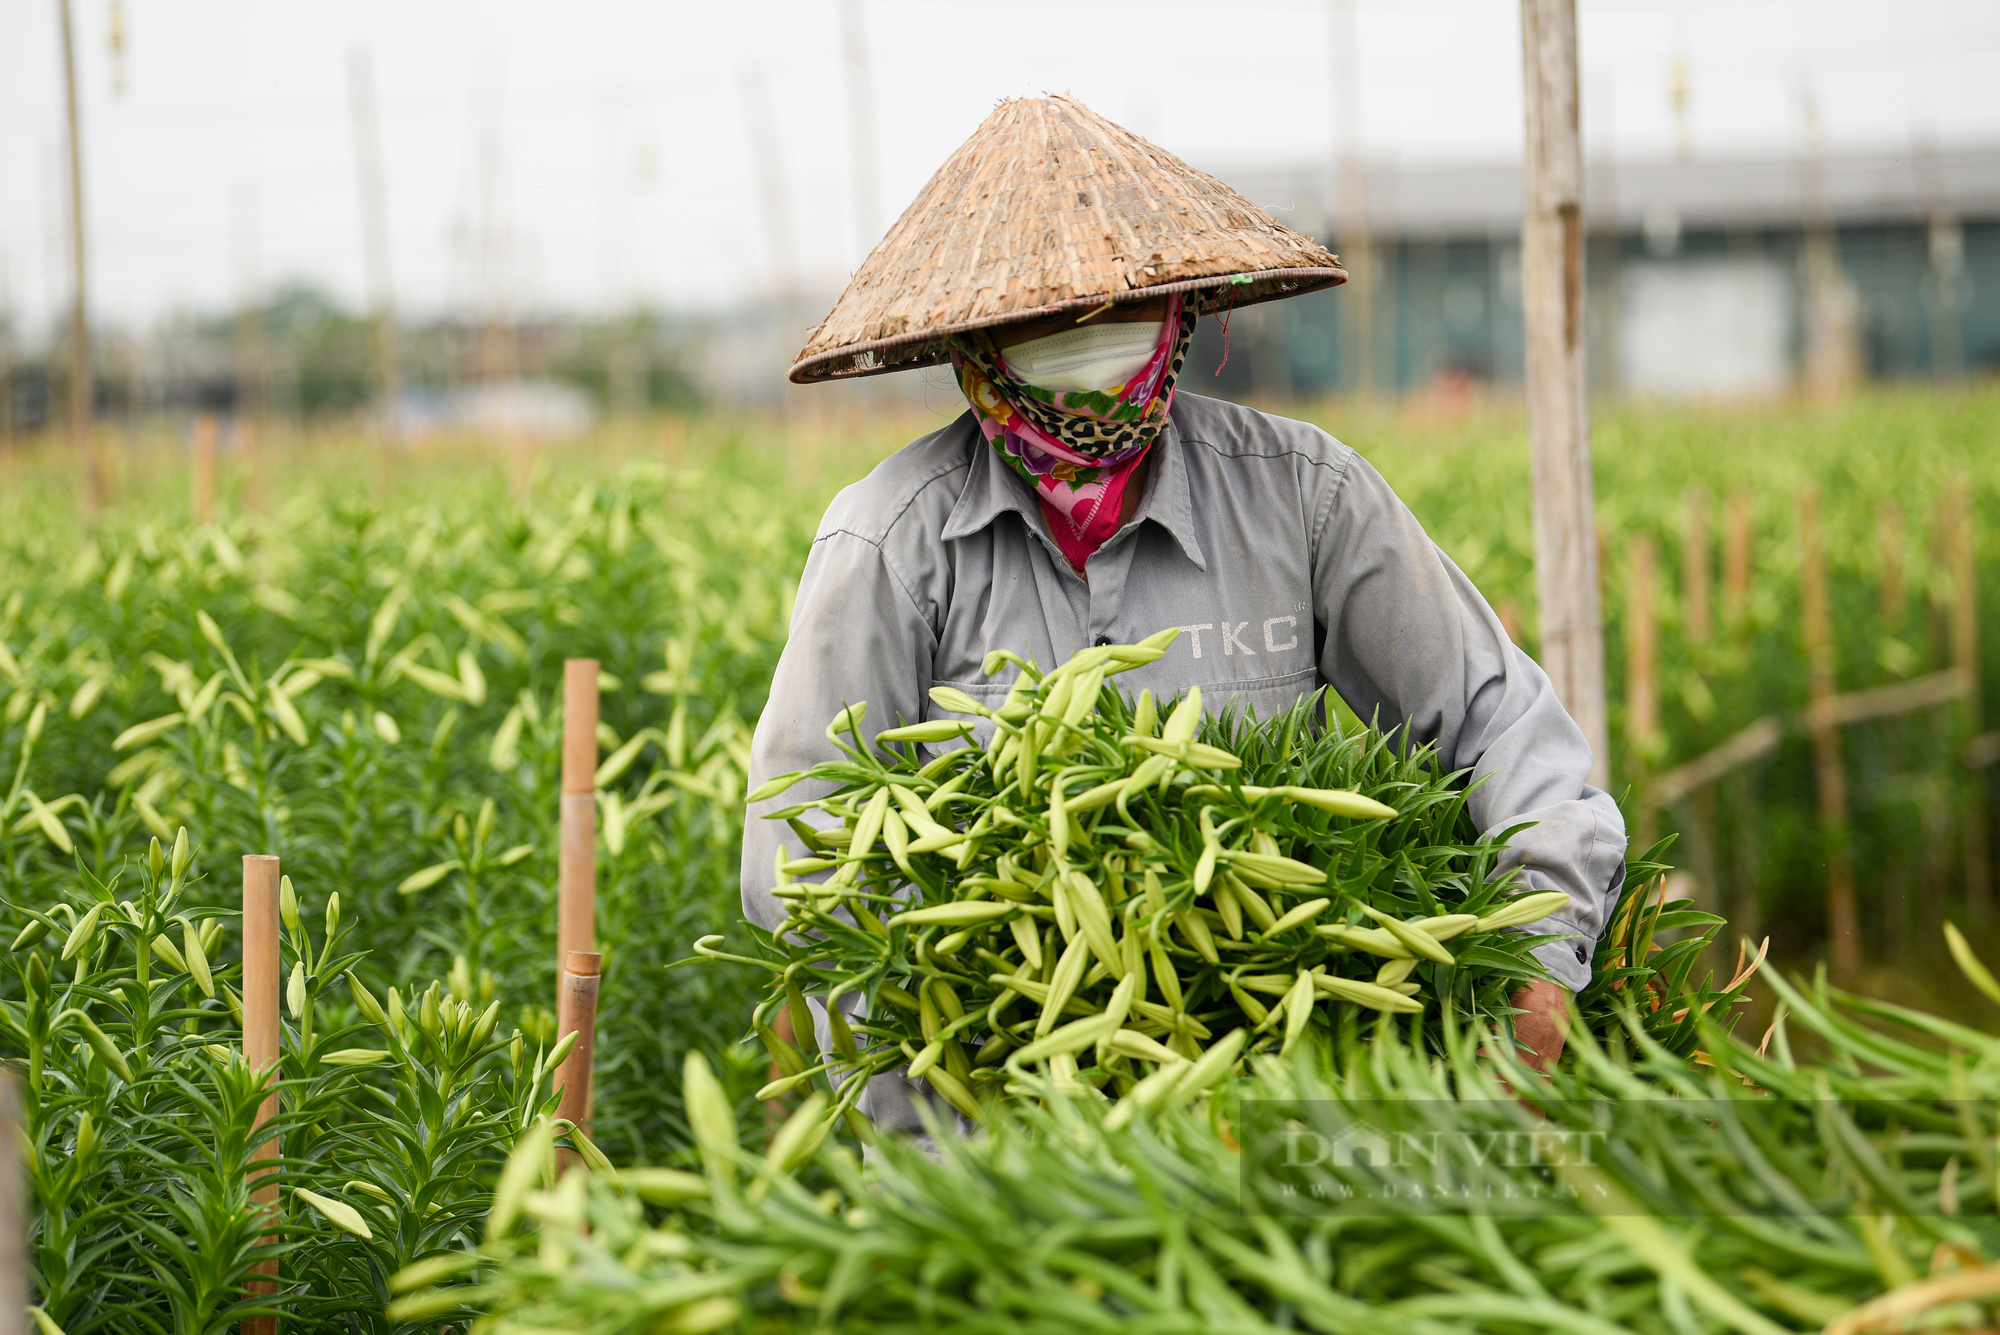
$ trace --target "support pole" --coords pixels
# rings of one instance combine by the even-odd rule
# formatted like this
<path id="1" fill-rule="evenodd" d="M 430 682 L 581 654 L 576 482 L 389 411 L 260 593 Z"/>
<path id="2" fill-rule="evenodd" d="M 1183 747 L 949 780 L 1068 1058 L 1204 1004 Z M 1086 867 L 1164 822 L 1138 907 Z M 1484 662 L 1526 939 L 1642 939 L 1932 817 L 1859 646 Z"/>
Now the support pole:
<path id="1" fill-rule="evenodd" d="M 1969 481 L 1962 474 L 1952 477 L 1945 498 L 1947 548 L 1952 590 L 1951 623 L 1952 662 L 1970 680 L 1964 704 L 1964 736 L 1977 736 L 1981 728 L 1980 655 L 1980 614 L 1977 581 L 1976 539 Z M 1964 893 L 1968 919 L 1982 923 L 1991 916 L 1991 874 L 1983 772 L 1973 768 L 1963 775 L 1961 828 L 1964 848 Z"/>
<path id="2" fill-rule="evenodd" d="M 21 1120 L 20 1085 L 12 1070 L 0 1072 L 0 1335 L 27 1335 L 29 1323 L 26 1312 L 31 1296 L 28 1274 L 27 1216 L 28 1203 L 21 1157 Z"/>
<path id="3" fill-rule="evenodd" d="M 1522 272 L 1526 384 L 1532 451 L 1535 553 L 1542 661 L 1559 698 L 1580 726 L 1593 754 L 1592 784 L 1609 786 L 1608 743 L 1592 473 L 1585 395 L 1583 242 L 1575 0 L 1522 0 L 1526 118 Z"/>
<path id="4" fill-rule="evenodd" d="M 1628 763 L 1634 775 L 1650 773 L 1659 729 L 1657 678 L 1657 623 L 1655 603 L 1655 549 L 1652 535 L 1641 532 L 1633 537 L 1627 551 L 1627 589 L 1624 621 L 1626 670 L 1625 726 Z M 1648 848 L 1657 838 L 1655 805 L 1642 801 L 1634 814 L 1634 847 Z"/>
<path id="5" fill-rule="evenodd" d="M 565 971 L 572 952 L 595 952 L 595 856 L 596 810 L 594 791 L 598 754 L 597 732 L 599 717 L 598 660 L 572 659 L 565 662 L 564 718 L 559 847 L 559 973 Z"/>
<path id="6" fill-rule="evenodd" d="M 385 184 L 371 53 L 367 46 L 358 46 L 349 53 L 349 83 L 368 291 L 373 381 L 373 409 L 376 429 L 392 442 L 399 438 L 401 383 L 400 353 L 395 322 Z"/>
<path id="7" fill-rule="evenodd" d="M 105 502 L 103 475 L 91 437 L 93 390 L 87 308 L 87 255 L 74 37 L 69 0 L 58 0 L 65 89 L 73 288 L 68 356 L 69 424 L 73 447 L 84 469 L 88 510 L 94 515 Z"/>
<path id="8" fill-rule="evenodd" d="M 1731 630 L 1741 630 L 1747 621 L 1753 573 L 1754 501 L 1748 491 L 1738 490 L 1731 494 L 1727 503 L 1723 549 L 1722 611 L 1725 624 Z"/>
<path id="9" fill-rule="evenodd" d="M 1361 149 L 1358 32 L 1353 0 L 1331 0 L 1329 14 L 1331 26 L 1336 140 L 1334 238 L 1350 277 L 1340 306 L 1343 359 L 1352 370 L 1350 390 L 1365 402 L 1375 391 L 1375 260 L 1368 218 L 1365 169 Z"/>
<path id="10" fill-rule="evenodd" d="M 1840 730 L 1832 708 L 1837 689 L 1835 644 L 1821 536 L 1818 490 L 1808 483 L 1798 494 L 1802 631 L 1809 672 L 1808 730 L 1813 745 L 1818 811 L 1826 853 L 1825 907 L 1830 959 L 1836 978 L 1853 979 L 1861 967 L 1861 944 L 1851 857 L 1848 845 L 1846 780 Z"/>
<path id="11" fill-rule="evenodd" d="M 1878 510 L 1876 525 L 1876 541 L 1878 561 L 1878 612 L 1886 624 L 1884 628 L 1892 635 L 1899 629 L 1906 611 L 1906 594 L 1903 564 L 1906 550 L 1906 535 L 1903 511 L 1895 499 L 1884 500 Z"/>
<path id="12" fill-rule="evenodd" d="M 559 1097 L 557 1116 L 588 1132 L 591 1112 L 594 1038 L 601 974 L 602 955 L 596 952 L 572 951 L 566 955 L 562 974 L 558 1014 L 557 1043 L 574 1031 L 578 1036 L 575 1046 L 558 1069 L 555 1086 Z M 573 1151 L 563 1152 L 565 1168 L 577 1161 Z"/>
<path id="13" fill-rule="evenodd" d="M 267 855 L 246 855 L 243 859 L 243 1057 L 253 1070 L 269 1070 L 271 1082 L 277 1081 L 280 1056 L 280 858 Z M 249 1282 L 248 1292 L 255 1297 L 277 1291 L 278 1262 L 274 1259 L 257 1263 L 254 1272 L 266 1278 Z M 274 1222 L 278 1212 L 278 1186 L 274 1179 L 252 1189 L 252 1204 L 264 1208 Z M 278 1323 L 273 1315 L 246 1319 L 240 1327 L 244 1335 L 275 1335 Z M 261 1103 L 255 1124 L 261 1128 L 278 1113 L 279 1097 L 275 1089 Z M 252 1163 L 277 1159 L 281 1152 L 276 1136 L 251 1151 Z M 250 1173 L 252 1183 L 270 1176 L 272 1168 Z M 276 1243 L 277 1235 L 266 1235 L 263 1242 Z"/>
<path id="14" fill-rule="evenodd" d="M 1709 640 L 1712 627 L 1711 604 L 1712 579 L 1710 558 L 1709 495 L 1699 485 L 1688 488 L 1683 503 L 1682 565 L 1683 585 L 1683 631 L 1690 644 L 1703 644 Z"/>
<path id="15" fill-rule="evenodd" d="M 195 416 L 192 427 L 190 471 L 190 503 L 191 517 L 196 524 L 207 524 L 214 519 L 217 487 L 219 437 L 219 423 L 214 413 L 202 412 Z"/>

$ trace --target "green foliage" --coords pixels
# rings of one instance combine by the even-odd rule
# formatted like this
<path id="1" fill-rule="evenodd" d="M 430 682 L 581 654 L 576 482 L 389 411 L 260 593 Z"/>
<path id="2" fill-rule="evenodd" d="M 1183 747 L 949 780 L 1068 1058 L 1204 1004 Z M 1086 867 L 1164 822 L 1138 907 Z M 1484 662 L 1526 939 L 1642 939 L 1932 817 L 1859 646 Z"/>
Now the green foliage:
<path id="1" fill-rule="evenodd" d="M 521 1223 L 490 1241 L 476 1301 L 515 1330 L 712 1330 L 746 1318 L 763 1330 L 911 1331 L 1541 1329 L 1675 1335 L 1718 1328 L 1759 1335 L 1819 1326 L 1890 1289 L 1932 1329 L 1981 1328 L 1992 1286 L 1929 1294 L 1925 1273 L 1973 1272 L 2000 1252 L 1991 1177 L 1997 1044 L 1990 1036 L 1838 992 L 1779 985 L 1792 1011 L 1765 1052 L 1705 1023 L 1699 1062 L 1647 1043 L 1635 1015 L 1621 1046 L 1602 1046 L 1581 1026 L 1571 1036 L 1583 1059 L 1543 1084 L 1483 1041 L 1480 1031 L 1454 1025 L 1442 1056 L 1406 1042 L 1388 1019 L 1256 1064 L 1250 1078 L 1204 1105 L 1111 1124 L 1100 1104 L 1061 1093 L 993 1118 L 978 1137 L 941 1136 L 933 1150 L 885 1143 L 865 1168 L 837 1143 L 789 1169 L 718 1141 L 693 1184 L 573 1175 L 553 1194 L 527 1197 Z M 1258 1194 L 1239 1139 L 1260 1115 L 1310 1120 L 1365 1106 L 1383 1131 L 1423 1134 L 1465 1118 L 1517 1135 L 1600 1126 L 1607 1106 L 1623 1110 L 1606 1152 L 1550 1170 L 1528 1157 L 1492 1161 L 1490 1184 L 1546 1199 L 1530 1210 L 1281 1208 Z M 1373 1167 L 1329 1161 L 1310 1170 L 1328 1187 L 1382 1181 Z M 453 1300 L 419 1271 L 401 1279 L 411 1311 Z M 1820 1064 L 1793 1060 L 1788 1025 L 1799 1024 L 1833 1052 Z"/>

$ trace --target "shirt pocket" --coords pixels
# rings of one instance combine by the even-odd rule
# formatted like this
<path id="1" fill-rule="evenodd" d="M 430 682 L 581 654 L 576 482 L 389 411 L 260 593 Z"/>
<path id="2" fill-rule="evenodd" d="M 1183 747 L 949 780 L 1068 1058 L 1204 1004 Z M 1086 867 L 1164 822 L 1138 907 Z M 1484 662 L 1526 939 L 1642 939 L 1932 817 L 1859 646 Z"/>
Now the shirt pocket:
<path id="1" fill-rule="evenodd" d="M 1232 707 L 1261 721 L 1266 720 L 1291 708 L 1320 685 L 1317 670 L 1311 668 L 1279 676 L 1232 679 L 1202 684 L 1204 711 L 1212 716 Z"/>

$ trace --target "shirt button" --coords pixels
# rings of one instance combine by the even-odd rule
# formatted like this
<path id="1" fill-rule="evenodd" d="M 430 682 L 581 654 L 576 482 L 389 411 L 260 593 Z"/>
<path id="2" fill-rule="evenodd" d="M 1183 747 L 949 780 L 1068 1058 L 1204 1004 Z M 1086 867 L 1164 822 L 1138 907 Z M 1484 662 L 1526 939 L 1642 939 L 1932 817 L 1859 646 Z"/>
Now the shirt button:
<path id="1" fill-rule="evenodd" d="M 1094 642 L 1095 647 L 1101 647 L 1110 646 L 1113 642 L 1111 638 L 1107 635 L 1099 635 Z"/>

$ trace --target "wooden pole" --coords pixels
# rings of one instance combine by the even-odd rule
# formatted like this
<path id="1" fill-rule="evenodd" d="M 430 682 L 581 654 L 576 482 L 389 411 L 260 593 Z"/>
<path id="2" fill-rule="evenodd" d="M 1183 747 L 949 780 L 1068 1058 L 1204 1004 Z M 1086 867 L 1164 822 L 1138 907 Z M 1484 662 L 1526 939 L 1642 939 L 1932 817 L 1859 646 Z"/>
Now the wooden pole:
<path id="1" fill-rule="evenodd" d="M 279 905 L 280 859 L 274 855 L 246 855 L 243 859 L 243 1057 L 253 1070 L 270 1070 L 272 1083 L 277 1080 L 281 1037 L 279 1010 L 281 979 L 279 947 L 281 929 Z M 257 1263 L 255 1272 L 267 1278 L 250 1282 L 247 1290 L 253 1295 L 269 1295 L 277 1290 L 278 1263 L 275 1259 Z M 266 1185 L 253 1187 L 252 1200 L 275 1221 L 278 1209 L 278 1185 L 273 1179 Z M 244 1335 L 275 1335 L 278 1323 L 273 1315 L 248 1319 L 240 1326 Z M 256 1125 L 261 1128 L 278 1113 L 279 1097 L 274 1088 L 259 1107 Z M 281 1151 L 275 1135 L 251 1152 L 252 1162 L 278 1159 Z M 270 1175 L 269 1169 L 251 1173 L 253 1183 Z M 267 1235 L 264 1242 L 276 1242 L 276 1235 Z"/>
<path id="2" fill-rule="evenodd" d="M 596 835 L 595 774 L 598 762 L 599 661 L 573 658 L 565 663 L 564 719 L 559 846 L 559 972 L 565 970 L 571 952 L 595 952 L 595 839 Z"/>
<path id="3" fill-rule="evenodd" d="M 1608 787 L 1608 741 L 1595 533 L 1594 492 L 1585 398 L 1582 179 L 1579 131 L 1575 0 L 1522 0 L 1526 118 L 1524 209 L 1521 242 L 1526 384 L 1532 455 L 1535 553 L 1542 661 L 1562 702 L 1581 727 L 1594 757 L 1591 782 Z"/>
<path id="4" fill-rule="evenodd" d="M 1350 276 L 1339 312 L 1343 359 L 1353 370 L 1350 391 L 1365 402 L 1375 394 L 1375 259 L 1368 219 L 1365 172 L 1361 144 L 1358 33 L 1353 0 L 1329 0 L 1336 116 L 1336 168 L 1334 236 Z"/>
<path id="5" fill-rule="evenodd" d="M 566 955 L 562 974 L 558 1013 L 557 1042 L 572 1032 L 579 1034 L 576 1045 L 557 1070 L 556 1087 L 559 1098 L 557 1116 L 589 1132 L 593 1071 L 594 1036 L 601 975 L 602 954 L 575 950 Z M 572 1151 L 564 1151 L 565 1167 L 576 1162 Z"/>
<path id="6" fill-rule="evenodd" d="M 1818 490 L 1808 483 L 1798 494 L 1802 631 L 1809 672 L 1808 728 L 1814 751 L 1818 811 L 1827 853 L 1826 896 L 1827 930 L 1831 962 L 1836 976 L 1851 978 L 1860 970 L 1861 954 L 1857 906 L 1846 830 L 1847 794 L 1840 731 L 1830 709 L 1837 690 L 1835 646 L 1821 539 Z"/>
<path id="7" fill-rule="evenodd" d="M 74 37 L 69 0 L 58 0 L 63 61 L 67 131 L 70 232 L 73 286 L 68 357 L 69 401 L 69 426 L 73 447 L 84 468 L 88 510 L 94 515 L 105 502 L 102 472 L 91 437 L 93 391 L 87 309 L 87 255 Z"/>
<path id="8" fill-rule="evenodd" d="M 192 428 L 190 472 L 190 507 L 192 520 L 199 524 L 210 523 L 214 517 L 217 487 L 219 436 L 219 423 L 214 413 L 202 412 L 195 416 Z"/>
<path id="9" fill-rule="evenodd" d="M 1683 505 L 1682 558 L 1683 593 L 1683 633 L 1690 644 L 1703 644 L 1709 640 L 1712 628 L 1711 607 L 1711 571 L 1708 522 L 1709 500 L 1707 492 L 1699 486 L 1692 486 L 1685 493 Z"/>
<path id="10" fill-rule="evenodd" d="M 1655 550 L 1651 534 L 1640 533 L 1631 538 L 1627 559 L 1627 611 L 1625 633 L 1627 659 L 1626 727 L 1628 744 L 1638 757 L 1650 748 L 1658 732 L 1657 669 L 1657 622 L 1654 602 Z"/>
<path id="11" fill-rule="evenodd" d="M 1624 713 L 1629 765 L 1636 774 L 1648 773 L 1659 728 L 1657 688 L 1657 629 L 1654 594 L 1655 549 L 1651 534 L 1639 533 L 1632 538 L 1627 553 L 1627 586 L 1624 625 L 1627 681 Z M 1648 847 L 1656 840 L 1655 809 L 1651 803 L 1641 803 L 1636 815 L 1635 846 Z"/>
<path id="12" fill-rule="evenodd" d="M 234 441 L 244 472 L 243 508 L 252 514 L 261 515 L 265 507 L 262 426 L 270 420 L 267 413 L 263 422 L 256 423 L 240 418 L 234 423 Z"/>
<path id="13" fill-rule="evenodd" d="M 1747 621 L 1752 581 L 1754 529 L 1754 500 L 1748 491 L 1736 490 L 1730 495 L 1726 509 L 1723 551 L 1722 611 L 1725 622 L 1732 628 L 1741 628 Z"/>
<path id="14" fill-rule="evenodd" d="M 1977 735 L 1981 728 L 1980 669 L 1980 614 L 1977 581 L 1976 539 L 1969 482 L 1963 475 L 1953 476 L 1946 494 L 1946 539 L 1952 591 L 1951 644 L 1953 665 L 1967 675 L 1970 685 L 1963 705 L 1965 737 Z M 1979 770 L 1968 770 L 1963 777 L 1961 797 L 1965 876 L 1964 894 L 1968 917 L 1981 923 L 1991 915 L 1991 874 L 1983 776 Z"/>
<path id="15" fill-rule="evenodd" d="M 363 227 L 364 257 L 368 288 L 375 425 L 378 433 L 392 442 L 400 437 L 401 364 L 394 313 L 385 181 L 370 48 L 359 45 L 349 53 L 349 86 Z M 386 454 L 378 466 L 388 468 Z"/>
<path id="16" fill-rule="evenodd" d="M 28 1274 L 27 1193 L 21 1158 L 20 1088 L 16 1075 L 10 1070 L 0 1071 L 0 1335 L 27 1335 L 28 1323 L 26 1310 L 31 1298 Z"/>
<path id="17" fill-rule="evenodd" d="M 1906 592 L 1904 576 L 1906 537 L 1903 511 L 1898 503 L 1892 499 L 1883 501 L 1878 510 L 1876 524 L 1876 541 L 1878 556 L 1878 613 L 1892 633 L 1902 622 L 1906 609 Z"/>

